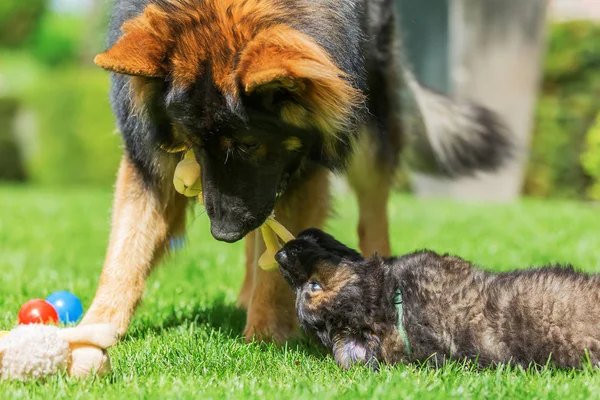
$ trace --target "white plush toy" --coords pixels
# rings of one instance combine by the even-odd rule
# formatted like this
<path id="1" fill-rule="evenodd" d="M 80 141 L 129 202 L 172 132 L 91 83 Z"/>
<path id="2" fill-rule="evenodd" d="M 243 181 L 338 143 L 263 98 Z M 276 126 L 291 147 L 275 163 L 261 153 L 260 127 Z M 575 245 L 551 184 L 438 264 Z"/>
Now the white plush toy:
<path id="1" fill-rule="evenodd" d="M 19 326 L 0 338 L 0 379 L 23 380 L 38 379 L 65 371 L 71 376 L 80 377 L 85 377 L 95 372 L 98 376 L 110 372 L 110 362 L 106 349 L 114 345 L 117 339 L 116 329 L 110 324 L 87 325 L 70 328 L 60 328 L 53 326 L 37 324 Z"/>

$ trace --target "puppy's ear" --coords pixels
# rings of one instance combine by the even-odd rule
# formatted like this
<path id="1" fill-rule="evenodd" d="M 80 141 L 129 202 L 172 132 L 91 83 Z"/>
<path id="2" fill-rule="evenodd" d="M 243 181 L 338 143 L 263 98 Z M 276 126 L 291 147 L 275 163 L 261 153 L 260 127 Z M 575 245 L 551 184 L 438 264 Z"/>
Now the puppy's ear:
<path id="1" fill-rule="evenodd" d="M 380 256 L 378 252 L 376 250 L 376 253 L 375 251 L 370 259 L 370 262 L 371 266 L 376 268 L 383 267 L 385 263 L 384 259 Z"/>
<path id="2" fill-rule="evenodd" d="M 378 337 L 370 333 L 363 336 L 352 336 L 342 337 L 335 341 L 333 347 L 333 355 L 335 360 L 342 368 L 347 369 L 356 364 L 365 364 L 375 369 L 378 369 L 378 364 L 377 355 L 380 344 Z"/>
<path id="3" fill-rule="evenodd" d="M 167 73 L 164 63 L 164 59 L 169 45 L 170 34 L 166 14 L 153 4 L 145 9 L 144 13 L 124 23 L 122 27 L 123 35 L 112 47 L 95 57 L 94 62 L 102 68 L 114 72 L 128 75 L 150 77 L 165 77 Z"/>
<path id="4" fill-rule="evenodd" d="M 298 238 L 311 241 L 315 243 L 324 250 L 341 258 L 353 261 L 360 261 L 364 260 L 361 254 L 340 242 L 331 235 L 326 233 L 319 229 L 315 228 L 310 228 L 298 234 Z"/>
<path id="5" fill-rule="evenodd" d="M 264 31 L 251 40 L 242 53 L 236 72 L 243 93 L 248 96 L 255 95 L 262 96 L 264 106 L 271 111 L 280 113 L 280 117 L 287 123 L 303 128 L 314 127 L 325 135 L 334 135 L 348 125 L 356 108 L 363 100 L 360 91 L 354 88 L 346 75 L 330 58 L 324 49 L 306 35 L 296 30 L 286 27 L 276 27 Z"/>

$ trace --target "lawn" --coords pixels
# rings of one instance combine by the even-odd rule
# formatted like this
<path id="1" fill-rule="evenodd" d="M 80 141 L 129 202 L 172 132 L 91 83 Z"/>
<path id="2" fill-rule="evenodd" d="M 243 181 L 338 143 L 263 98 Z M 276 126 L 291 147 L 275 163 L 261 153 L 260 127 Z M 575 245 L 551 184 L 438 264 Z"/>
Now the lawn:
<path id="1" fill-rule="evenodd" d="M 110 352 L 114 371 L 106 379 L 77 381 L 59 377 L 29 384 L 0 383 L 0 399 L 21 398 L 202 398 L 416 398 L 423 399 L 496 397 L 519 398 L 600 398 L 600 378 L 595 370 L 565 371 L 548 368 L 537 371 L 503 368 L 478 371 L 469 366 L 454 364 L 437 370 L 418 366 L 400 366 L 375 373 L 360 367 L 342 372 L 320 348 L 305 341 L 291 343 L 283 348 L 246 344 L 239 338 L 246 318 L 234 305 L 243 274 L 242 244 L 228 245 L 216 242 L 210 236 L 206 217 L 199 208 L 194 210 L 186 247 L 165 261 L 148 282 L 144 302 L 135 317 L 128 335 Z M 513 205 L 473 205 L 441 201 L 423 201 L 397 194 L 390 204 L 391 228 L 394 252 L 400 253 L 426 247 L 439 251 L 456 253 L 494 270 L 504 270 L 552 262 L 569 262 L 586 271 L 600 271 L 600 207 L 579 203 L 526 200 Z M 98 281 L 109 230 L 111 191 L 99 189 L 51 189 L 0 186 L 0 329 L 8 329 L 13 326 L 20 305 L 30 298 L 43 297 L 56 290 L 70 290 L 79 295 L 86 307 L 90 304 Z M 355 246 L 356 205 L 338 200 L 334 216 L 327 229 L 349 244 Z"/>

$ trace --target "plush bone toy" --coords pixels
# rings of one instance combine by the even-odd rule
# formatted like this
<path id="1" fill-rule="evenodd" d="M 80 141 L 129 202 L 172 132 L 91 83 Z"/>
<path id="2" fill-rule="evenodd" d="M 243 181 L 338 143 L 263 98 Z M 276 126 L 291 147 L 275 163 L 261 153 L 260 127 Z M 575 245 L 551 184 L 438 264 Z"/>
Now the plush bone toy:
<path id="1" fill-rule="evenodd" d="M 203 204 L 203 199 L 202 190 L 200 165 L 197 162 L 193 150 L 188 150 L 185 154 L 183 158 L 176 167 L 173 181 L 176 191 L 188 197 L 193 197 L 197 196 L 200 204 Z M 271 215 L 260 228 L 264 240 L 267 248 L 265 252 L 260 258 L 258 263 L 261 268 L 265 270 L 272 270 L 277 269 L 278 265 L 274 258 L 275 254 L 281 247 L 278 237 L 285 243 L 294 239 L 293 235 Z"/>
<path id="2" fill-rule="evenodd" d="M 114 345 L 117 339 L 116 329 L 110 324 L 87 325 L 70 328 L 60 328 L 53 326 L 38 324 L 21 325 L 0 337 L 0 378 L 24 381 L 38 379 L 65 371 L 70 375 L 79 378 L 88 376 L 94 372 L 98 375 L 104 375 L 110 371 L 110 362 L 106 349 Z"/>

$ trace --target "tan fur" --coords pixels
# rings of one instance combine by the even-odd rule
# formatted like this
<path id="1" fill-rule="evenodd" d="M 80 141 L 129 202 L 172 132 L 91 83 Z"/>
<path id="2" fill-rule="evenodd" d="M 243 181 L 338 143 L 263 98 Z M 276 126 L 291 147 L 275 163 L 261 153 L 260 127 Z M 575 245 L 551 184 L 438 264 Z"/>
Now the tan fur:
<path id="1" fill-rule="evenodd" d="M 223 136 L 219 138 L 221 146 L 221 149 L 225 152 L 230 151 L 234 145 L 233 140 L 229 137 Z"/>
<path id="2" fill-rule="evenodd" d="M 283 143 L 287 151 L 297 151 L 301 149 L 303 145 L 300 139 L 296 137 L 291 137 L 287 139 L 283 142 Z"/>
<path id="3" fill-rule="evenodd" d="M 294 294 L 283 279 L 279 271 L 263 271 L 257 264 L 258 258 L 264 252 L 265 247 L 262 237 L 256 237 L 255 242 L 253 273 L 254 284 L 248 310 L 247 322 L 244 333 L 246 340 L 271 338 L 276 342 L 281 343 L 297 333 L 297 319 L 294 310 Z M 294 235 L 309 227 L 322 226 L 329 212 L 329 172 L 324 169 L 319 169 L 299 187 L 291 188 L 285 195 L 277 206 L 275 211 L 277 219 Z"/>
<path id="4" fill-rule="evenodd" d="M 256 244 L 255 242 L 257 231 L 254 231 L 248 234 L 244 240 L 245 246 L 245 277 L 238 297 L 237 306 L 243 309 L 247 309 L 249 304 L 252 292 L 254 279 L 254 267 L 255 259 L 254 252 Z"/>
<path id="5" fill-rule="evenodd" d="M 194 1 L 179 0 L 171 2 L 172 9 L 167 13 L 154 4 L 150 4 L 142 14 L 126 22 L 122 29 L 124 35 L 112 48 L 96 57 L 95 62 L 101 67 L 115 72 L 143 76 L 164 76 L 171 74 L 176 85 L 187 86 L 201 75 L 203 61 L 212 60 L 216 83 L 221 87 L 230 89 L 233 82 L 229 76 L 234 55 L 228 58 L 215 54 L 225 49 L 239 49 L 241 45 L 250 39 L 256 25 L 262 21 L 276 18 L 282 16 L 282 11 L 269 7 L 268 1 L 252 0 L 242 2 L 231 0 L 207 0 L 201 7 Z M 173 26 L 183 27 L 176 34 L 173 30 Z M 164 57 L 168 52 L 172 57 L 165 63 Z M 255 18 L 243 18 L 252 12 Z"/>
<path id="6" fill-rule="evenodd" d="M 141 16 L 132 19 L 124 23 L 122 29 L 124 35 L 113 47 L 95 57 L 94 62 L 99 66 L 105 69 L 120 73 L 138 76 L 155 77 L 166 77 L 167 71 L 162 63 L 164 55 L 168 49 L 168 43 L 161 39 L 170 33 L 165 14 L 154 5 L 149 5 Z"/>
<path id="7" fill-rule="evenodd" d="M 374 128 L 367 125 L 362 125 L 359 137 L 364 139 L 357 143 L 357 147 L 346 171 L 350 185 L 356 194 L 359 206 L 359 222 L 358 231 L 360 248 L 363 255 L 369 257 L 376 252 L 383 256 L 389 256 L 391 253 L 388 230 L 388 222 L 387 207 L 392 175 L 392 171 L 381 167 L 382 163 L 378 162 L 376 150 L 370 138 L 372 133 L 367 131 Z"/>
<path id="8" fill-rule="evenodd" d="M 255 255 L 253 270 L 253 286 L 248 309 L 246 326 L 243 333 L 247 342 L 255 340 L 263 341 L 272 340 L 279 344 L 296 335 L 297 325 L 296 317 L 294 313 L 294 301 L 293 294 L 277 270 L 273 271 L 265 271 L 258 267 L 258 260 Z M 258 237 L 255 242 L 256 246 L 254 254 L 260 256 L 266 249 L 262 237 Z"/>
<path id="9" fill-rule="evenodd" d="M 289 90 L 313 106 L 310 112 L 307 108 L 294 104 L 283 107 L 282 117 L 286 122 L 303 128 L 314 126 L 327 135 L 333 135 L 346 127 L 356 106 L 362 102 L 362 95 L 347 81 L 344 73 L 331 61 L 326 52 L 309 37 L 288 27 L 278 26 L 265 31 L 254 38 L 243 51 L 237 71 L 239 77 L 244 86 L 246 93 L 251 93 L 260 86 L 277 84 Z"/>
<path id="10" fill-rule="evenodd" d="M 397 327 L 393 328 L 395 329 L 389 331 L 381 337 L 381 350 L 383 359 L 393 359 L 394 357 L 398 358 L 398 361 L 402 361 L 404 362 L 408 361 L 408 356 L 406 351 L 406 347 L 404 341 L 398 331 Z"/>
<path id="11" fill-rule="evenodd" d="M 191 142 L 186 135 L 182 133 L 186 130 L 177 124 L 173 124 L 171 130 L 171 134 L 168 141 L 163 143 L 160 143 L 158 147 L 162 150 L 168 153 L 175 154 L 184 154 L 191 149 Z"/>
<path id="12" fill-rule="evenodd" d="M 320 263 L 322 264 L 317 266 L 317 271 L 314 275 L 310 277 L 309 281 L 316 281 L 322 286 L 323 290 L 317 291 L 311 294 L 307 307 L 311 309 L 315 310 L 334 299 L 337 295 L 347 284 L 355 282 L 358 278 L 352 271 L 351 269 L 337 265 L 328 265 L 325 263 Z"/>
<path id="13" fill-rule="evenodd" d="M 130 93 L 130 97 L 137 116 L 140 117 L 144 115 L 143 111 L 145 111 L 145 105 L 149 103 L 151 99 L 155 92 L 155 82 L 144 77 L 138 76 L 134 76 L 130 81 L 129 89 Z"/>
<path id="14" fill-rule="evenodd" d="M 128 157 L 123 156 L 117 180 L 113 210 L 112 229 L 106 258 L 96 295 L 88 311 L 82 320 L 81 324 L 112 323 L 120 335 L 124 334 L 141 299 L 145 288 L 145 281 L 153 267 L 165 252 L 169 235 L 183 232 L 185 225 L 185 214 L 187 199 L 174 191 L 173 186 L 166 176 L 172 176 L 175 165 L 173 156 L 164 157 L 165 180 L 163 193 L 155 193 L 147 189 Z"/>
<path id="15" fill-rule="evenodd" d="M 140 77 L 132 82 L 133 98 L 137 107 L 141 107 L 152 92 L 152 86 L 145 77 L 171 77 L 175 86 L 188 87 L 203 75 L 205 62 L 210 62 L 214 84 L 224 93 L 235 99 L 240 97 L 238 83 L 246 94 L 284 87 L 300 99 L 300 104 L 284 104 L 281 114 L 282 120 L 301 128 L 316 128 L 324 137 L 327 151 L 336 153 L 337 132 L 347 128 L 364 98 L 360 91 L 353 87 L 348 78 L 312 38 L 290 27 L 274 23 L 266 29 L 257 28 L 267 21 L 274 21 L 285 16 L 285 10 L 269 5 L 269 1 L 251 0 L 242 2 L 230 0 L 207 0 L 207 4 L 201 7 L 190 1 L 179 0 L 173 3 L 174 11 L 166 13 L 153 4 L 147 7 L 144 13 L 126 22 L 123 26 L 124 35 L 114 46 L 96 57 L 95 61 L 100 67 L 116 72 Z M 176 34 L 173 25 L 179 25 Z"/>

